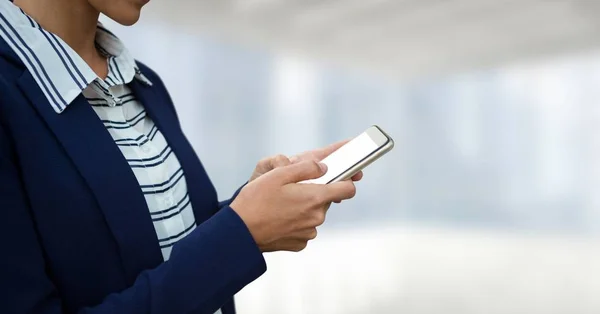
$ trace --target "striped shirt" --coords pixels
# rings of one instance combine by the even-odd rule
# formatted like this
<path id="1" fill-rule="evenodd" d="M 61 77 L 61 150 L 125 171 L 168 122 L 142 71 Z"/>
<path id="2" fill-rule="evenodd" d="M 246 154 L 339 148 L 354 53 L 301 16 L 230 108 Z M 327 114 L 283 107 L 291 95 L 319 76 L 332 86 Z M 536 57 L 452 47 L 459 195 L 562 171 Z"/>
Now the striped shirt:
<path id="1" fill-rule="evenodd" d="M 60 115 L 80 94 L 84 95 L 127 161 L 139 184 L 144 195 L 152 222 L 157 235 L 164 260 L 168 260 L 173 245 L 192 231 L 196 225 L 183 171 L 177 158 L 166 141 L 161 132 L 146 113 L 143 105 L 135 97 L 127 84 L 136 79 L 147 85 L 153 84 L 139 71 L 134 59 L 116 36 L 98 23 L 96 37 L 96 47 L 107 59 L 109 72 L 105 79 L 98 77 L 82 58 L 59 37 L 45 30 L 30 17 L 10 1 L 0 0 L 0 36 L 7 42 L 29 70 L 55 112 Z"/>

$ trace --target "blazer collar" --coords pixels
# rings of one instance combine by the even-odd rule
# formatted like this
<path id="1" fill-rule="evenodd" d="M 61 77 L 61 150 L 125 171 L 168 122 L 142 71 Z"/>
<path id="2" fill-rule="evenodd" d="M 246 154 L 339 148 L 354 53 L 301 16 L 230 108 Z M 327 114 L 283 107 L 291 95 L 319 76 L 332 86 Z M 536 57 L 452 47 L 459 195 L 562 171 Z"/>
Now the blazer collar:
<path id="1" fill-rule="evenodd" d="M 85 98 L 81 95 L 74 99 L 69 109 L 60 114 L 56 114 L 29 71 L 25 71 L 16 83 L 49 127 L 89 186 L 97 201 L 118 246 L 126 276 L 129 282 L 133 282 L 142 270 L 152 268 L 162 262 L 162 257 L 156 234 L 147 207 L 145 199 L 133 172 L 112 138 Z"/>
<path id="2" fill-rule="evenodd" d="M 92 69 L 69 45 L 56 35 L 43 29 L 35 20 L 14 4 L 5 0 L 0 0 L 0 36 L 13 51 L 32 74 L 35 81 L 55 111 L 61 113 L 89 86 L 93 89 L 102 97 L 109 88 L 108 83 L 98 77 Z M 95 40 L 96 48 L 108 58 L 109 70 L 108 81 L 115 85 L 126 84 L 130 82 L 135 78 L 150 83 L 139 70 L 134 59 L 117 36 L 98 23 Z M 114 105 L 119 99 L 106 99 Z M 115 96 L 107 95 L 111 98 Z"/>
<path id="3" fill-rule="evenodd" d="M 107 224 L 118 246 L 127 280 L 132 283 L 141 271 L 155 267 L 163 261 L 156 233 L 150 217 L 145 199 L 133 172 L 112 138 L 83 95 L 78 96 L 66 111 L 57 115 L 29 72 L 25 70 L 16 83 L 35 109 L 44 120 L 87 183 L 106 219 Z M 219 208 L 215 189 L 192 147 L 182 132 L 171 100 L 159 79 L 154 76 L 150 77 L 158 83 L 153 85 L 147 84 L 140 80 L 133 80 L 129 85 L 136 97 L 144 106 L 149 116 L 160 130 L 181 164 L 186 177 L 186 181 L 196 220 L 199 224 L 211 217 Z M 151 71 L 141 65 L 142 69 L 152 75 Z"/>
<path id="4" fill-rule="evenodd" d="M 13 65 L 19 68 L 24 70 L 26 68 L 19 58 L 11 48 L 4 40 L 3 38 L 0 38 L 0 57 L 1 57 L 6 60 Z"/>

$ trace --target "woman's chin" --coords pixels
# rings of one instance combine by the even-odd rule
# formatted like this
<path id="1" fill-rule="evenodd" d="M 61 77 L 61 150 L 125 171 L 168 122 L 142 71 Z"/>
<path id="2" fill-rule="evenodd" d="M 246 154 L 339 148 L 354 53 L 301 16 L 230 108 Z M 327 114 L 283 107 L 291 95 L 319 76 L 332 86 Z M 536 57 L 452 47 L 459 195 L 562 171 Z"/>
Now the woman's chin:
<path id="1" fill-rule="evenodd" d="M 114 21 L 124 26 L 130 26 L 134 24 L 139 20 L 140 16 L 140 10 L 135 11 L 137 12 L 119 12 L 119 14 L 110 15 L 104 14 L 108 17 Z"/>

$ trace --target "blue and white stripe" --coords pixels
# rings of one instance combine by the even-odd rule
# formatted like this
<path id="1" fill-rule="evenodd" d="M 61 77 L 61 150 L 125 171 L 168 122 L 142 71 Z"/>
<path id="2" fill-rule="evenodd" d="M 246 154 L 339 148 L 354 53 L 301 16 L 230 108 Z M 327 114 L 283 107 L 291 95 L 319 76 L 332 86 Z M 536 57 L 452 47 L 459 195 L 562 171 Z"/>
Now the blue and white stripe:
<path id="1" fill-rule="evenodd" d="M 105 79 L 99 78 L 78 54 L 56 35 L 45 30 L 34 20 L 10 1 L 0 0 L 0 36 L 8 43 L 25 65 L 46 97 L 51 107 L 60 115 L 79 94 L 84 95 L 129 164 L 139 184 L 148 206 L 149 217 L 154 225 L 164 260 L 168 259 L 173 245 L 192 231 L 196 226 L 195 220 L 183 170 L 177 158 L 164 137 L 130 89 L 127 84 L 136 79 L 148 85 L 152 84 L 137 68 L 135 61 L 116 36 L 99 23 L 96 37 L 96 48 L 107 58 L 109 73 Z"/>
<path id="2" fill-rule="evenodd" d="M 137 179 L 149 209 L 150 216 L 157 234 L 164 260 L 169 258 L 173 244 L 188 234 L 195 228 L 196 224 L 187 189 L 184 173 L 175 154 L 154 122 L 148 117 L 145 109 L 132 93 L 128 86 L 123 84 L 115 85 L 109 84 L 106 89 L 111 95 L 107 95 L 102 91 L 92 88 L 93 84 L 82 92 L 115 142 L 131 168 Z M 126 70 L 126 65 L 119 63 L 119 68 Z M 117 82 L 121 81 L 118 74 L 113 76 Z M 119 99 L 118 103 L 114 103 L 114 99 Z"/>

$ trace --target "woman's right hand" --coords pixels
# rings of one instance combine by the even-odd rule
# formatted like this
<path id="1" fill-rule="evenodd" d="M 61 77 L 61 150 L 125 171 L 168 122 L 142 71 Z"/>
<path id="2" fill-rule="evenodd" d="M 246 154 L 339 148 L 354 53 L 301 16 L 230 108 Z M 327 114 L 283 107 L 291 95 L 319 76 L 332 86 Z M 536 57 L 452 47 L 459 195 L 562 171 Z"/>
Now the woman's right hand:
<path id="1" fill-rule="evenodd" d="M 300 251 L 306 247 L 307 242 L 315 238 L 317 234 L 316 227 L 324 223 L 327 210 L 332 202 L 337 202 L 355 197 L 356 189 L 354 183 L 350 180 L 325 185 L 317 184 L 303 184 L 299 182 L 320 177 L 327 171 L 324 164 L 313 161 L 305 161 L 274 169 L 254 180 L 244 187 L 232 203 L 231 207 L 241 218 L 247 226 L 256 243 L 263 252 L 278 251 Z"/>

